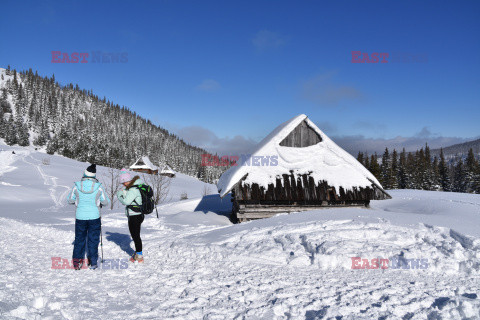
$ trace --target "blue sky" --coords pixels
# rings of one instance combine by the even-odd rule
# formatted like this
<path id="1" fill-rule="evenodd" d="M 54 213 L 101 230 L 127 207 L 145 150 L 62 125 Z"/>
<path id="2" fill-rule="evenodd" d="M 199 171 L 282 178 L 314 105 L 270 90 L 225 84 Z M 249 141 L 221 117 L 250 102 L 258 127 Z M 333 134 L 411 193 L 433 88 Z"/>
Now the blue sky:
<path id="1" fill-rule="evenodd" d="M 0 64 L 21 70 L 31 68 L 43 75 L 54 75 L 62 85 L 72 82 L 99 95 L 126 106 L 193 143 L 221 153 L 241 152 L 262 138 L 280 123 L 304 112 L 326 133 L 353 153 L 355 148 L 377 150 L 387 146 L 414 148 L 428 142 L 433 146 L 447 145 L 479 137 L 480 101 L 480 1 L 406 1 L 396 2 L 374 1 L 144 1 L 8 1 L 2 1 Z M 51 63 L 52 51 L 127 53 L 127 63 Z M 352 63 L 352 51 L 390 53 L 389 63 Z M 428 61 L 394 62 L 393 57 L 415 55 Z"/>

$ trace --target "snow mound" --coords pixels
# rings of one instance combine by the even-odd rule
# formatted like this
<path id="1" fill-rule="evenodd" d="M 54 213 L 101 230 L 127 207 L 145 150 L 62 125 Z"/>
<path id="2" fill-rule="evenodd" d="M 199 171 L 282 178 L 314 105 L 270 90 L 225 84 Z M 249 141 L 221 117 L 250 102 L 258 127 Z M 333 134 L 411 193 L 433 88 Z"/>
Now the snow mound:
<path id="1" fill-rule="evenodd" d="M 393 225 L 386 221 L 367 222 L 362 219 L 332 220 L 322 220 L 321 215 L 302 212 L 243 224 L 212 229 L 198 229 L 173 240 L 161 243 L 159 249 L 163 254 L 162 265 L 174 268 L 188 277 L 189 285 L 180 293 L 180 297 L 192 302 L 176 311 L 165 310 L 164 317 L 173 317 L 183 314 L 195 315 L 207 305 L 211 318 L 222 313 L 217 309 L 222 309 L 233 303 L 235 314 L 242 317 L 286 319 L 290 317 L 314 319 L 324 313 L 325 318 L 364 319 L 387 317 L 410 319 L 413 314 L 421 318 L 432 317 L 437 314 L 442 317 L 459 318 L 479 316 L 480 304 L 478 286 L 480 282 L 480 243 L 478 239 L 458 234 L 450 229 L 419 224 L 414 228 Z M 352 270 L 352 256 L 368 259 L 385 258 L 390 259 L 389 268 Z M 394 267 L 391 262 L 427 259 L 427 268 L 405 268 L 406 264 Z M 167 222 L 165 232 L 174 231 Z"/>
<path id="2" fill-rule="evenodd" d="M 480 275 L 480 239 L 466 236 L 447 228 L 419 224 L 416 228 L 411 228 L 393 225 L 386 221 L 380 221 L 375 223 L 351 220 L 342 220 L 312 221 L 300 224 L 291 224 L 285 216 L 278 216 L 274 219 L 284 222 L 274 227 L 257 227 L 253 221 L 248 227 L 240 228 L 235 232 L 225 233 L 225 229 L 215 230 L 198 237 L 186 239 L 190 243 L 195 243 L 202 246 L 206 244 L 226 250 L 230 255 L 238 257 L 248 255 L 248 259 L 255 259 L 278 265 L 293 265 L 312 266 L 325 270 L 352 269 L 352 257 L 362 257 L 366 259 L 389 259 L 389 261 L 406 261 L 406 259 L 426 259 L 428 265 L 424 269 L 426 273 Z M 389 268 L 392 269 L 407 269 L 403 264 L 401 268 Z M 309 213 L 297 213 L 298 216 Z M 414 266 L 416 270 L 421 268 Z"/>

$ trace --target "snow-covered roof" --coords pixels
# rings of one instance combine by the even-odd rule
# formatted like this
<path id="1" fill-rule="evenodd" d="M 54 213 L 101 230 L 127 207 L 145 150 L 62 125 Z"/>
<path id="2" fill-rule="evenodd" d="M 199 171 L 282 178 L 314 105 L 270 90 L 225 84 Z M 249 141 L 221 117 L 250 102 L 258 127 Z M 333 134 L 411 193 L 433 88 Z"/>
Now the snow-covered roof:
<path id="1" fill-rule="evenodd" d="M 351 155 L 329 139 L 305 114 L 301 114 L 281 124 L 259 143 L 250 156 L 278 156 L 278 165 L 260 166 L 249 165 L 239 164 L 228 169 L 219 179 L 217 187 L 221 197 L 225 196 L 242 178 L 246 176 L 245 184 L 251 184 L 255 183 L 266 188 L 271 183 L 275 184 L 276 178 L 291 172 L 295 175 L 310 174 L 316 182 L 324 180 L 331 186 L 335 187 L 338 192 L 340 186 L 346 189 L 371 186 L 373 182 L 381 186 L 377 179 L 361 164 Z M 281 146 L 280 142 L 285 138 L 304 120 L 323 140 L 315 145 L 300 148 Z"/>
<path id="2" fill-rule="evenodd" d="M 158 167 L 154 165 L 153 164 L 148 157 L 149 156 L 144 156 L 140 158 L 131 166 L 130 167 L 131 170 L 138 169 L 143 169 L 158 170 Z"/>
<path id="3" fill-rule="evenodd" d="M 173 171 L 173 169 L 167 164 L 162 165 L 164 166 L 160 165 L 161 168 L 162 166 L 162 170 L 159 172 L 162 174 L 170 174 L 175 175 L 175 171 Z"/>

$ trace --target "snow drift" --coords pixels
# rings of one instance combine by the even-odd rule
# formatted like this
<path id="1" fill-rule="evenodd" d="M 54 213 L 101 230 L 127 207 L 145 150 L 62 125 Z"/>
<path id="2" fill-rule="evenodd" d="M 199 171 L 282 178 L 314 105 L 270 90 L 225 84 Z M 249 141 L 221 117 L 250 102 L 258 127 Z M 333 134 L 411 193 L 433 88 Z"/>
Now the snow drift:
<path id="1" fill-rule="evenodd" d="M 278 215 L 272 218 L 232 225 L 223 213 L 228 212 L 230 203 L 216 195 L 202 196 L 204 183 L 181 174 L 177 177 L 171 190 L 171 201 L 159 207 L 160 219 L 148 215 L 142 227 L 145 261 L 143 266 L 129 265 L 127 269 L 113 268 L 107 264 L 95 271 L 88 270 L 52 269 L 52 257 L 71 259 L 74 235 L 74 209 L 65 204 L 65 194 L 74 179 L 80 176 L 87 164 L 57 156 L 50 156 L 50 165 L 43 165 L 41 159 L 47 155 L 28 148 L 1 146 L 0 154 L 0 255 L 0 319 L 88 319 L 97 318 L 120 319 L 263 319 L 478 319 L 480 315 L 480 199 L 479 195 L 408 190 L 390 191 L 394 197 L 390 200 L 371 202 L 371 209 L 341 208 Z M 121 208 L 102 211 L 105 259 L 125 259 L 133 250 L 125 216 Z M 352 257 L 398 259 L 428 259 L 428 268 L 352 269 Z M 179 194 L 188 191 L 189 200 L 179 201 Z"/>

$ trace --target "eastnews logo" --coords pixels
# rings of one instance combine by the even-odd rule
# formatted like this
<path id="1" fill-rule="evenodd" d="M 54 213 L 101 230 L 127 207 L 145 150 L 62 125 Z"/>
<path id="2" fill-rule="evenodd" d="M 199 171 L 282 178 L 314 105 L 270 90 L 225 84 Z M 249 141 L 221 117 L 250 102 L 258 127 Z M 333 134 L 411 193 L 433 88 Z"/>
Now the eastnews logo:
<path id="1" fill-rule="evenodd" d="M 359 257 L 351 257 L 352 264 L 351 269 L 428 269 L 428 259 L 416 259 L 396 258 L 387 259 L 379 258 L 367 259 Z"/>
<path id="2" fill-rule="evenodd" d="M 88 269 L 88 263 L 87 259 L 67 259 L 59 257 L 51 257 L 52 263 L 51 269 L 61 270 L 68 269 L 74 269 L 74 261 L 76 265 L 77 264 L 82 263 L 82 269 Z M 128 260 L 129 259 L 124 258 L 120 259 L 104 259 L 102 264 L 100 258 L 97 262 L 98 269 L 107 269 L 112 270 L 127 269 L 129 265 Z"/>
<path id="3" fill-rule="evenodd" d="M 204 166 L 278 166 L 278 155 L 254 156 L 250 154 L 243 154 L 239 156 L 224 156 L 220 157 L 207 154 L 202 154 L 202 160 L 201 165 Z"/>
<path id="4" fill-rule="evenodd" d="M 51 51 L 52 57 L 51 63 L 116 63 L 128 63 L 128 52 L 112 52 L 92 51 L 91 54 L 87 52 L 74 52 L 70 54 L 66 52 L 56 51 Z"/>
<path id="5" fill-rule="evenodd" d="M 374 52 L 370 54 L 367 52 L 355 51 L 351 51 L 352 58 L 351 62 L 354 63 L 417 63 L 428 63 L 428 58 L 426 54 L 419 53 L 397 52 L 388 53 L 386 52 L 378 53 L 380 52 Z"/>

